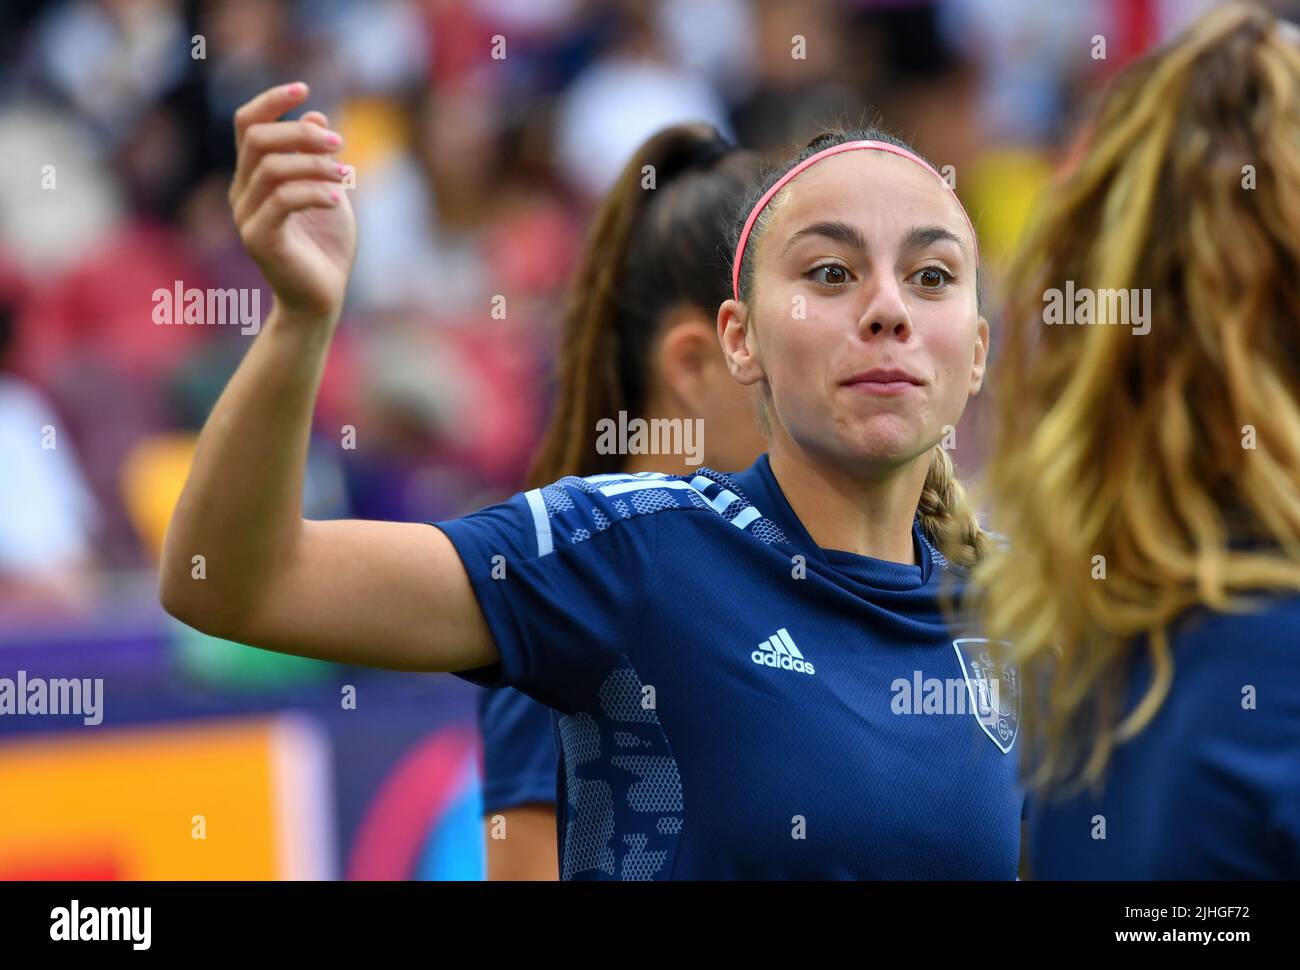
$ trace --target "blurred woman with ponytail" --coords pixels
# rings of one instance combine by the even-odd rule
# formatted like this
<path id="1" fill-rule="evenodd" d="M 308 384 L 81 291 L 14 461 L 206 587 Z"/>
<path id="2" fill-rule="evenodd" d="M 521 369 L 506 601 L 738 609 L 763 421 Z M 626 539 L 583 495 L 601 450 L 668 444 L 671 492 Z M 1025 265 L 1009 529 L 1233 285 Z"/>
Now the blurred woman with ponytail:
<path id="1" fill-rule="evenodd" d="M 1300 30 L 1255 5 L 1230 4 L 1209 13 L 1168 49 L 1154 52 L 1115 79 L 1074 168 L 1050 196 L 1013 271 L 996 386 L 999 431 L 988 479 L 993 520 L 1009 542 L 977 570 L 971 594 L 981 601 L 988 634 L 1012 641 L 1024 681 L 1037 689 L 1023 728 L 1032 802 L 1028 867 L 1037 879 L 1300 879 L 1300 290 Z M 1063 292 L 1124 294 L 1125 302 L 1097 297 L 1089 319 L 1044 312 Z"/>
<path id="2" fill-rule="evenodd" d="M 1015 878 L 1021 806 L 1015 751 L 1017 686 L 979 630 L 945 617 L 939 592 L 984 557 L 988 545 L 938 444 L 982 384 L 989 332 L 977 303 L 978 242 L 964 209 L 938 171 L 903 144 L 877 131 L 829 133 L 772 176 L 736 220 L 730 294 L 716 311 L 716 331 L 730 375 L 760 400 L 768 451 L 735 475 L 702 466 L 681 473 L 582 470 L 456 520 L 426 524 L 302 520 L 299 501 L 309 417 L 355 247 L 349 201 L 331 185 L 339 143 L 311 113 L 300 122 L 276 122 L 306 96 L 293 84 L 260 94 L 236 115 L 240 162 L 231 195 L 243 239 L 276 293 L 276 306 L 208 420 L 164 546 L 160 594 L 167 611 L 202 630 L 269 649 L 397 669 L 451 671 L 477 684 L 514 686 L 557 713 L 559 870 L 563 879 Z M 609 434 L 584 423 L 619 423 L 598 449 L 639 455 L 656 433 L 693 459 L 681 422 L 651 431 L 575 405 L 567 421 L 582 434 Z M 594 328 L 565 352 L 577 403 L 612 385 L 608 369 L 635 348 L 597 349 Z M 611 260 L 592 267 L 593 291 L 634 316 L 661 288 L 689 292 L 670 275 L 646 292 L 618 291 L 620 268 Z M 631 233 L 625 260 L 650 259 L 654 227 Z M 566 461 L 583 466 L 589 445 L 565 441 Z M 205 582 L 190 580 L 191 557 L 202 552 L 208 564 Z"/>
<path id="3" fill-rule="evenodd" d="M 714 331 L 714 317 L 730 286 L 724 240 L 735 213 L 759 175 L 759 156 L 733 147 L 711 125 L 681 124 L 658 132 L 635 151 L 596 214 L 577 274 L 564 324 L 554 413 L 529 476 L 528 488 L 540 488 L 567 476 L 620 472 L 692 473 L 699 463 L 731 472 L 748 467 L 763 448 L 751 394 L 730 377 Z M 556 879 L 559 872 L 556 850 L 556 754 L 551 711 L 512 687 L 483 691 L 478 712 L 484 745 L 484 808 L 488 872 L 490 879 Z M 597 426 L 604 418 L 616 421 L 621 411 L 630 419 L 701 422 L 700 454 L 629 454 L 598 448 Z"/>

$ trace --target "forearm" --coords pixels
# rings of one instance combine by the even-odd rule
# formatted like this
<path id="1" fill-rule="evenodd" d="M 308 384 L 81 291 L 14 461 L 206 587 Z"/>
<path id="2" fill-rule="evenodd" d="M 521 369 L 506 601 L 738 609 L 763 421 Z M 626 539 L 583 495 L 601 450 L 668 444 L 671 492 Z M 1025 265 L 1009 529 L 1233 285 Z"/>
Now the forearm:
<path id="1" fill-rule="evenodd" d="M 302 539 L 301 497 L 312 413 L 334 327 L 285 316 L 277 304 L 220 397 L 203 428 L 185 487 L 172 517 L 163 547 L 160 586 L 163 603 L 172 613 L 202 617 L 205 626 L 222 624 L 226 618 L 246 614 L 270 577 L 292 560 Z"/>

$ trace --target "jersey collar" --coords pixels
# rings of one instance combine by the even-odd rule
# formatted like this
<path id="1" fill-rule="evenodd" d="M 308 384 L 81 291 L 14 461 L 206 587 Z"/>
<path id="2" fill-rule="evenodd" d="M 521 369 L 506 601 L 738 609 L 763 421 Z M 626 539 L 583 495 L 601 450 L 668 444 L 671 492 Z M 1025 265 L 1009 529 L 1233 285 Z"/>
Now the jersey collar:
<path id="1" fill-rule="evenodd" d="M 748 470 L 735 476 L 737 483 L 763 515 L 777 525 L 799 551 L 839 572 L 847 572 L 857 580 L 894 589 L 907 589 L 928 584 L 935 564 L 932 547 L 923 535 L 918 519 L 913 522 L 913 542 L 919 565 L 900 564 L 844 551 L 820 547 L 812 538 L 790 505 L 771 468 L 768 453 L 763 453 Z"/>

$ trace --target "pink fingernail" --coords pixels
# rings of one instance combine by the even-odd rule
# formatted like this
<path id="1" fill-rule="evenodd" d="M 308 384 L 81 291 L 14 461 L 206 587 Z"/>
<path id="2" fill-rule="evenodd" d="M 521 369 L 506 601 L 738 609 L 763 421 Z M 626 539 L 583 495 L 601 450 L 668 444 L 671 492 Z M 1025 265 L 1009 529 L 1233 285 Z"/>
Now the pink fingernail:
<path id="1" fill-rule="evenodd" d="M 336 203 L 340 201 L 341 197 L 337 190 L 331 190 L 329 194 L 332 201 Z"/>
<path id="2" fill-rule="evenodd" d="M 339 164 L 337 167 L 337 174 L 341 176 L 345 176 L 348 170 L 348 166 L 344 164 Z"/>
<path id="3" fill-rule="evenodd" d="M 330 132 L 325 135 L 324 142 L 329 147 L 336 147 L 341 143 L 341 139 L 339 135 L 333 132 Z"/>
<path id="4" fill-rule="evenodd" d="M 290 97 L 299 97 L 303 92 L 304 88 L 301 83 L 295 83 L 288 86 L 287 93 Z"/>

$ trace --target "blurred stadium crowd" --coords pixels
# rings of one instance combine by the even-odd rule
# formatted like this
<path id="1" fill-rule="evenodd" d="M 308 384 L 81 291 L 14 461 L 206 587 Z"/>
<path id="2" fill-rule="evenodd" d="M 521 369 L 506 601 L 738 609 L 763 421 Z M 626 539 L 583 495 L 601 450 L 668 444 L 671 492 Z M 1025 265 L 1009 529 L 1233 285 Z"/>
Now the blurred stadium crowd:
<path id="1" fill-rule="evenodd" d="M 317 415 L 305 514 L 419 520 L 449 517 L 515 491 L 545 420 L 550 372 L 567 279 L 595 203 L 633 147 L 658 126 L 688 118 L 709 119 L 742 144 L 779 157 L 829 123 L 880 120 L 950 171 L 979 228 L 994 277 L 1035 194 L 1068 153 L 1067 138 L 1101 79 L 1211 5 L 1207 0 L 832 0 L 298 0 L 8 0 L 0 14 L 0 153 L 0 613 L 28 617 L 81 615 L 118 596 L 152 596 L 152 566 L 200 424 L 252 337 L 236 327 L 155 326 L 153 293 L 160 288 L 258 288 L 259 274 L 240 246 L 225 198 L 233 163 L 232 112 L 270 84 L 301 78 L 346 141 L 341 158 L 355 166 L 360 253 Z M 954 457 L 967 473 L 979 467 L 979 450 L 959 438 Z M 354 429 L 356 448 L 340 447 L 347 427 Z M 493 297 L 504 297 L 506 313 L 492 314 Z"/>
<path id="2" fill-rule="evenodd" d="M 202 422 L 254 335 L 237 326 L 158 326 L 156 290 L 258 291 L 262 319 L 272 302 L 235 231 L 226 197 L 234 160 L 232 113 L 268 85 L 302 79 L 345 142 L 340 158 L 354 166 L 360 252 L 317 410 L 303 507 L 306 516 L 438 521 L 486 505 L 517 490 L 545 421 L 567 282 L 596 203 L 635 146 L 658 127 L 704 118 L 742 145 L 782 157 L 828 125 L 877 122 L 906 138 L 952 178 L 980 232 L 985 310 L 997 341 L 997 279 L 1035 198 L 1069 157 L 1082 119 L 1105 78 L 1211 6 L 1212 0 L 192 0 L 5 0 L 0 18 L 0 674 L 105 679 L 104 725 L 87 731 L 58 718 L 6 717 L 0 727 L 0 788 L 26 793 L 0 804 L 0 878 L 475 878 L 482 873 L 471 687 L 457 679 L 362 671 L 254 650 L 202 635 L 166 617 L 157 601 L 156 558 Z M 977 398 L 948 448 L 966 479 L 979 476 L 983 408 Z M 212 852 L 189 831 L 195 810 L 213 822 Z"/>

